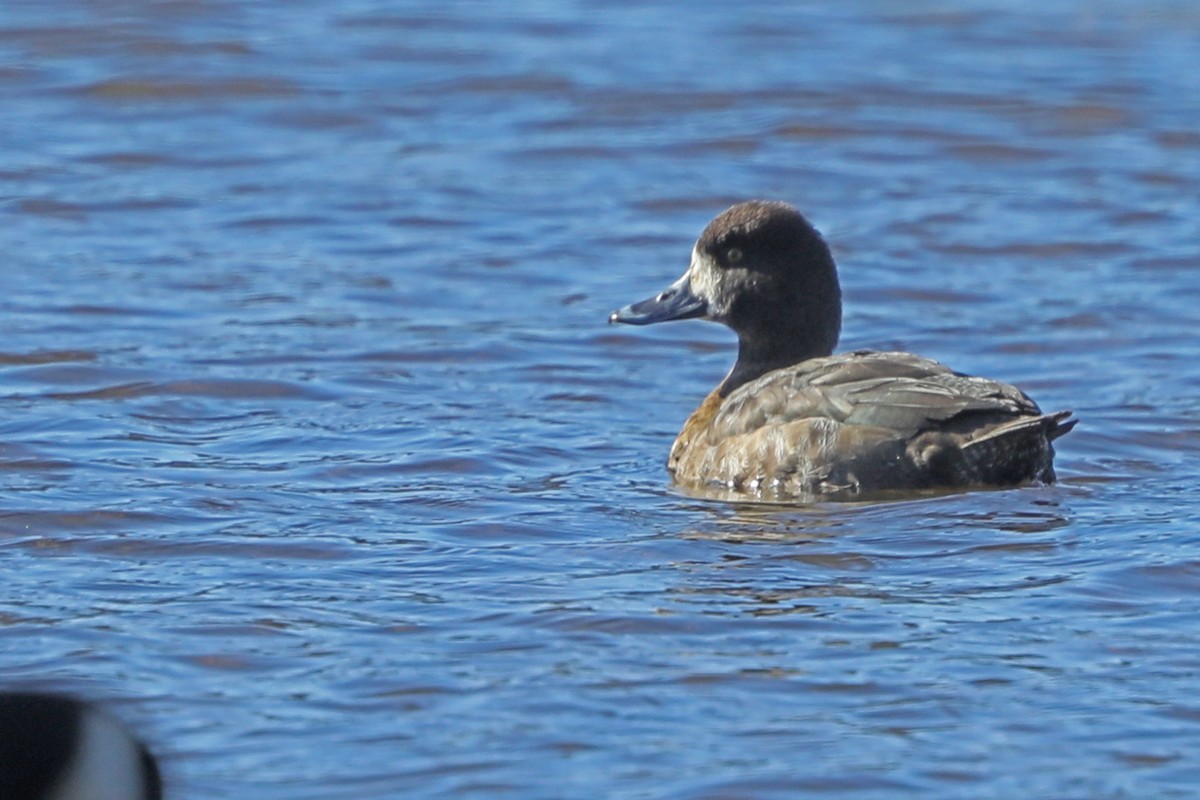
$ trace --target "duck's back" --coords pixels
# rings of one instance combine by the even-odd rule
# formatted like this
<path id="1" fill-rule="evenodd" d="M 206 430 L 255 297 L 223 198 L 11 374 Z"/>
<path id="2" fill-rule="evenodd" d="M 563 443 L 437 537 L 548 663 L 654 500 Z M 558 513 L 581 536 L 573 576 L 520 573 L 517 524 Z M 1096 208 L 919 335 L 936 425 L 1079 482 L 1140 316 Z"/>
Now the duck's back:
<path id="1" fill-rule="evenodd" d="M 1052 440 L 1070 429 L 1069 412 L 1046 415 L 1024 393 L 1009 384 L 955 373 L 939 363 L 907 353 L 861 351 L 809 360 L 765 374 L 722 397 L 715 391 L 688 420 L 673 447 L 668 466 L 679 483 L 692 486 L 719 485 L 735 490 L 774 495 L 855 495 L 866 492 L 985 485 L 1014 485 L 1028 481 L 1054 481 Z"/>

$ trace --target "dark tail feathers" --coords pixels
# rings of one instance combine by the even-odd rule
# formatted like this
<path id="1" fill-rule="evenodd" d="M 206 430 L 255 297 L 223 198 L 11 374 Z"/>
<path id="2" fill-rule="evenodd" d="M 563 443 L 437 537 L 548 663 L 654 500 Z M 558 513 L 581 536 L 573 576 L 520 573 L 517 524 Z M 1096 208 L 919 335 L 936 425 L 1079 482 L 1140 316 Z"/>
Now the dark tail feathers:
<path id="1" fill-rule="evenodd" d="M 1071 431 L 1077 423 L 1079 419 L 1068 419 L 1072 413 L 1071 411 L 1060 411 L 1040 417 L 1046 426 L 1046 434 L 1049 441 L 1053 441 Z"/>

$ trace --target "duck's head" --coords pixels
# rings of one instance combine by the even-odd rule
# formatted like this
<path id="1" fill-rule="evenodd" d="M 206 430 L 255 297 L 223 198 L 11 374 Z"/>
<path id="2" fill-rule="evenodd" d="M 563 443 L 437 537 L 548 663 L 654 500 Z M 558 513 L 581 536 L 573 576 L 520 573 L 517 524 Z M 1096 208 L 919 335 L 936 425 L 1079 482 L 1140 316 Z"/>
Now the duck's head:
<path id="1" fill-rule="evenodd" d="M 609 321 L 641 325 L 680 319 L 699 318 L 720 322 L 735 330 L 739 339 L 739 360 L 721 388 L 723 394 L 768 371 L 819 356 L 830 355 L 837 343 L 841 322 L 841 299 L 836 270 L 830 251 L 821 236 L 799 212 L 783 202 L 749 201 L 734 206 L 716 217 L 703 231 L 693 250 L 690 266 L 680 279 L 659 294 L 611 313 Z"/>

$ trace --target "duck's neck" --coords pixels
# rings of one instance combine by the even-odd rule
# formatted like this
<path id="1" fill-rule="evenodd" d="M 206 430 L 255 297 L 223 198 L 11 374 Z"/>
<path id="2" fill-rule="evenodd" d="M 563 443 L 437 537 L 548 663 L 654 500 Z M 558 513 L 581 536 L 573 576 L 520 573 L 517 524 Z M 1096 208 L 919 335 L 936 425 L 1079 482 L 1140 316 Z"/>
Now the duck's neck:
<path id="1" fill-rule="evenodd" d="M 831 355 L 837 343 L 840 318 L 837 323 L 820 330 L 794 331 L 790 336 L 779 338 L 760 333 L 756 335 L 752 333 L 739 334 L 739 352 L 734 367 L 718 388 L 719 393 L 723 398 L 739 387 L 769 372 L 796 364 L 809 359 Z"/>
<path id="2" fill-rule="evenodd" d="M 794 352 L 782 353 L 776 349 L 769 352 L 750 346 L 744 340 L 739 343 L 739 354 L 735 365 L 719 387 L 719 393 L 723 398 L 739 387 L 769 372 L 798 363 L 811 358 L 829 354 L 829 352 L 814 351 L 810 349 L 798 350 Z"/>

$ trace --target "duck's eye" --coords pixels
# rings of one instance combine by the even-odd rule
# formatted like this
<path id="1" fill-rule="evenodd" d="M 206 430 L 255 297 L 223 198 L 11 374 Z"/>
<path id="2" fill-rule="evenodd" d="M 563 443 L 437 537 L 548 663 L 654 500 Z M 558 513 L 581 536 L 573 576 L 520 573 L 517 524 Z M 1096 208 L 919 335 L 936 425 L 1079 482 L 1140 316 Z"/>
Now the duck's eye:
<path id="1" fill-rule="evenodd" d="M 739 263 L 743 257 L 743 253 L 741 249 L 737 248 L 731 248 L 725 253 L 726 262 L 731 265 Z"/>

